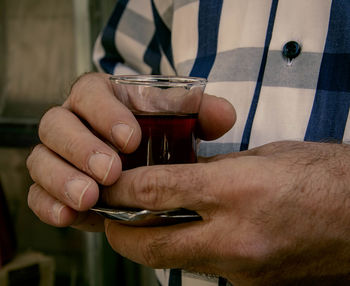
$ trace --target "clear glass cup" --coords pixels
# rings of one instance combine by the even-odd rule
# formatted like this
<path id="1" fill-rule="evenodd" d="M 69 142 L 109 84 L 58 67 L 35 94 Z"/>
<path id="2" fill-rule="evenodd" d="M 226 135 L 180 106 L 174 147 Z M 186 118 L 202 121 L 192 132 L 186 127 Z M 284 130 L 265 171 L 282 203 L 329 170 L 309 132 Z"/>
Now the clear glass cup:
<path id="1" fill-rule="evenodd" d="M 203 93 L 206 83 L 206 79 L 188 77 L 166 76 L 158 76 L 142 75 L 140 76 L 115 76 L 111 77 L 115 95 L 120 101 L 132 111 L 140 126 L 142 131 L 142 137 L 141 142 L 137 150 L 131 154 L 120 154 L 122 161 L 124 170 L 147 165 L 165 164 L 192 163 L 196 162 L 196 145 L 194 131 L 197 123 L 198 115 Z"/>
<path id="2" fill-rule="evenodd" d="M 123 170 L 144 166 L 164 164 L 174 164 L 193 163 L 197 162 L 195 130 L 203 94 L 206 84 L 206 80 L 202 78 L 173 76 L 151 75 L 122 75 L 110 77 L 116 98 L 132 111 L 141 128 L 142 134 L 141 142 L 136 151 L 130 154 L 119 153 L 123 166 Z M 196 213 L 186 210 L 179 209 L 153 212 L 148 210 L 116 210 L 108 208 L 103 208 L 107 217 L 121 220 L 130 224 L 144 225 L 149 224 L 157 224 L 196 219 L 200 218 Z"/>

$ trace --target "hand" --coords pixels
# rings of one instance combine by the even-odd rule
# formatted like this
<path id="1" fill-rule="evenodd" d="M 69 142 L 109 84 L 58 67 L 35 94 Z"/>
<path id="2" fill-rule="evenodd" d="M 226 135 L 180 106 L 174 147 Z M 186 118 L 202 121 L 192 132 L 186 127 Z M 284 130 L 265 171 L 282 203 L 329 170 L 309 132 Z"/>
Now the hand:
<path id="1" fill-rule="evenodd" d="M 134 227 L 123 225 L 115 221 L 106 220 L 106 235 L 114 250 L 124 256 L 139 263 L 155 268 L 180 268 L 191 271 L 214 274 L 227 278 L 236 285 L 349 285 L 350 261 L 350 147 L 336 144 L 293 142 L 280 142 L 266 145 L 249 151 L 211 158 L 206 163 L 143 167 L 124 172 L 115 184 L 103 190 L 102 197 L 109 205 L 126 206 L 158 210 L 182 207 L 196 211 L 202 216 L 203 220 L 194 222 L 162 227 Z"/>
<path id="2" fill-rule="evenodd" d="M 97 203 L 99 195 L 99 185 L 112 185 L 119 177 L 122 169 L 121 162 L 116 150 L 126 153 L 133 152 L 137 147 L 141 138 L 141 133 L 139 125 L 131 112 L 115 98 L 108 74 L 90 73 L 79 78 L 73 86 L 69 96 L 63 106 L 53 108 L 44 115 L 39 125 L 39 134 L 42 144 L 35 147 L 27 161 L 27 165 L 31 176 L 35 183 L 31 187 L 28 194 L 28 205 L 42 221 L 55 226 L 73 226 L 81 229 L 93 231 L 103 231 L 103 218 L 87 210 Z M 235 120 L 235 112 L 232 106 L 225 100 L 212 96 L 204 95 L 199 117 L 200 126 L 197 132 L 201 138 L 209 140 L 220 136 L 231 128 Z"/>

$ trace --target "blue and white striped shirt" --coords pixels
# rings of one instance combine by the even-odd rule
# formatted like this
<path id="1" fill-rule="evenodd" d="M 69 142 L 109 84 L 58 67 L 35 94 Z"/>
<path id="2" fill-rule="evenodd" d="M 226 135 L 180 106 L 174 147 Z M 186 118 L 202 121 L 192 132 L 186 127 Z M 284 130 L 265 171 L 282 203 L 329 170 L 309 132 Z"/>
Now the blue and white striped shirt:
<path id="1" fill-rule="evenodd" d="M 175 0 L 119 0 L 106 27 L 100 35 L 95 45 L 94 62 L 100 70 L 113 74 L 130 74 L 134 73 L 201 76 L 209 79 L 205 92 L 226 98 L 234 105 L 237 113 L 237 123 L 227 134 L 212 142 L 203 142 L 200 146 L 200 155 L 210 155 L 247 149 L 278 140 L 337 141 L 350 142 L 349 106 L 350 102 L 350 1 L 344 0 Z M 302 52 L 295 58 L 291 60 L 283 56 L 283 50 L 286 44 L 292 41 L 298 43 Z M 191 280 L 187 281 L 183 277 L 182 285 L 197 285 Z M 217 281 L 213 284 L 203 281 L 199 285 L 219 285 Z"/>

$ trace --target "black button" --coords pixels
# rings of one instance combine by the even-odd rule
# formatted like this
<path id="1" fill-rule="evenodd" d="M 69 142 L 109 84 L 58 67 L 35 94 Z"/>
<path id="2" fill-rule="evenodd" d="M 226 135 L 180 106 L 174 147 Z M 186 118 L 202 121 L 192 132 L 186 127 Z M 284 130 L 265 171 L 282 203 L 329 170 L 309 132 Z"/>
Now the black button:
<path id="1" fill-rule="evenodd" d="M 301 51 L 301 47 L 300 44 L 294 41 L 289 41 L 284 45 L 282 53 L 284 57 L 290 60 L 294 59 L 295 58 L 299 55 Z"/>

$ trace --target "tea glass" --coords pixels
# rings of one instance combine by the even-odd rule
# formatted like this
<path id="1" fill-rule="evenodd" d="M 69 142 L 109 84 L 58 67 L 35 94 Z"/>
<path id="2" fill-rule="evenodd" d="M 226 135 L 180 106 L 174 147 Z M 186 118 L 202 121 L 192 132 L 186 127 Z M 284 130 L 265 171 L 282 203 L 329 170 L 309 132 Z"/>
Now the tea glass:
<path id="1" fill-rule="evenodd" d="M 199 110 L 207 80 L 202 78 L 158 75 L 121 75 L 110 77 L 116 98 L 128 108 L 133 113 L 141 128 L 142 136 L 141 143 L 135 152 L 128 154 L 118 153 L 122 161 L 123 170 L 144 166 L 164 164 L 176 164 L 193 163 L 197 162 L 195 129 L 197 124 Z M 199 215 L 192 211 L 180 209 L 158 211 L 125 209 L 115 209 L 108 207 L 95 207 L 94 210 L 110 218 L 117 219 L 125 223 L 137 225 L 149 225 L 175 223 L 191 220 L 200 219 Z"/>

